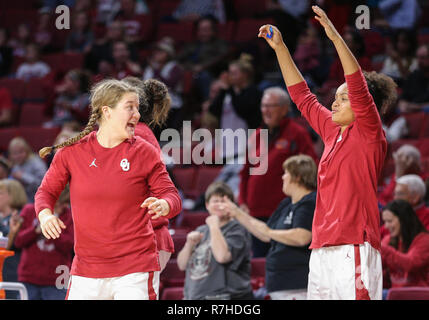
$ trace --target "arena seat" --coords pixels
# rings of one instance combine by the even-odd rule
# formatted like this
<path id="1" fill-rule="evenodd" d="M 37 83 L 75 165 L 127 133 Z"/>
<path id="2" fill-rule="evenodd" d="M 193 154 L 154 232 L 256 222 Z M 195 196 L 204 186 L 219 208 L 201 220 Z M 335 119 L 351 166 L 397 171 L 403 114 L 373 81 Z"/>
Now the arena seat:
<path id="1" fill-rule="evenodd" d="M 183 287 L 170 287 L 172 288 L 167 288 L 163 289 L 163 290 L 160 301 L 161 300 L 183 300 L 184 295 L 183 292 Z"/>
<path id="2" fill-rule="evenodd" d="M 174 250 L 175 250 L 171 257 L 172 259 L 177 257 L 178 254 L 183 247 L 186 242 L 186 238 L 187 234 L 185 233 L 178 233 L 172 235 L 172 239 L 174 244 Z"/>
<path id="3" fill-rule="evenodd" d="M 266 259 L 265 257 L 262 257 L 258 258 L 252 258 L 251 261 L 251 277 L 265 277 L 265 269 Z"/>
<path id="4" fill-rule="evenodd" d="M 12 128 L 1 128 L 0 131 L 0 152 L 2 152 L 7 151 L 9 143 L 14 137 L 19 136 L 19 129 L 15 127 L 10 127 Z"/>
<path id="5" fill-rule="evenodd" d="M 243 18 L 238 21 L 235 35 L 234 42 L 240 43 L 252 41 L 257 39 L 258 32 L 260 27 L 265 24 L 274 24 L 274 19 L 261 19 Z"/>
<path id="6" fill-rule="evenodd" d="M 426 120 L 424 112 L 417 112 L 413 113 L 405 114 L 403 116 L 405 117 L 407 124 L 408 131 L 408 135 L 407 138 L 412 139 L 417 139 L 421 137 L 423 126 L 424 128 L 425 120 Z"/>
<path id="7" fill-rule="evenodd" d="M 34 78 L 25 82 L 24 90 L 22 98 L 23 98 L 23 102 L 41 102 L 45 101 L 47 97 L 46 90 L 45 82 L 44 82 L 43 78 Z"/>
<path id="8" fill-rule="evenodd" d="M 185 195 L 185 196 L 189 196 L 193 194 L 195 185 L 195 180 L 197 168 L 193 166 L 191 167 L 174 167 L 171 171 L 172 176 L 177 188 L 181 189 Z"/>
<path id="9" fill-rule="evenodd" d="M 19 79 L 5 78 L 1 78 L 0 81 L 0 87 L 4 87 L 7 88 L 12 96 L 13 101 L 18 104 L 21 102 L 24 92 L 25 83 L 24 81 Z"/>
<path id="10" fill-rule="evenodd" d="M 215 166 L 199 166 L 196 175 L 194 184 L 195 186 L 195 197 L 199 196 L 200 194 L 204 193 L 207 188 L 216 178 L 219 174 L 222 168 L 223 167 Z"/>
<path id="11" fill-rule="evenodd" d="M 165 37 L 172 37 L 176 42 L 179 47 L 183 44 L 187 43 L 192 41 L 194 37 L 194 24 L 191 22 L 184 22 L 174 23 L 166 22 L 162 22 L 158 24 L 156 39 L 159 40 Z"/>
<path id="12" fill-rule="evenodd" d="M 175 287 L 179 287 L 184 285 L 185 273 L 185 272 L 180 270 L 177 265 L 177 259 L 170 259 L 167 263 L 167 264 L 165 268 L 162 272 L 160 276 L 160 280 L 163 284 L 164 288 Z"/>
<path id="13" fill-rule="evenodd" d="M 205 224 L 205 221 L 209 214 L 207 211 L 183 211 L 183 216 L 181 220 L 179 225 L 177 225 L 177 227 L 182 229 L 186 229 L 190 231 L 194 230 L 198 227 Z"/>
<path id="14" fill-rule="evenodd" d="M 266 1 L 262 0 L 233 0 L 233 6 L 238 19 L 247 18 L 254 18 L 263 13 L 266 11 Z"/>
<path id="15" fill-rule="evenodd" d="M 389 289 L 386 299 L 387 300 L 429 300 L 429 287 L 403 287 L 401 288 L 393 288 Z"/>
<path id="16" fill-rule="evenodd" d="M 56 137 L 60 133 L 60 128 L 54 128 L 32 127 L 19 127 L 19 133 L 29 144 L 36 153 L 42 148 L 48 146 L 52 145 Z"/>
<path id="17" fill-rule="evenodd" d="M 45 122 L 49 120 L 49 117 L 45 116 L 45 109 L 46 107 L 44 103 L 33 103 L 24 103 L 21 107 L 20 115 L 19 120 L 19 126 L 41 126 Z"/>

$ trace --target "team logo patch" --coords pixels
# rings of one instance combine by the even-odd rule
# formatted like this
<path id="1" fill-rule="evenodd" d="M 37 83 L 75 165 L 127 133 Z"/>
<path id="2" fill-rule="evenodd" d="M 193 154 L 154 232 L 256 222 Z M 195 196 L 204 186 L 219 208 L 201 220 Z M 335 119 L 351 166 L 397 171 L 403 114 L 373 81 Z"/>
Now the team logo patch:
<path id="1" fill-rule="evenodd" d="M 129 171 L 130 167 L 130 165 L 129 161 L 125 158 L 121 160 L 120 165 L 123 171 Z"/>

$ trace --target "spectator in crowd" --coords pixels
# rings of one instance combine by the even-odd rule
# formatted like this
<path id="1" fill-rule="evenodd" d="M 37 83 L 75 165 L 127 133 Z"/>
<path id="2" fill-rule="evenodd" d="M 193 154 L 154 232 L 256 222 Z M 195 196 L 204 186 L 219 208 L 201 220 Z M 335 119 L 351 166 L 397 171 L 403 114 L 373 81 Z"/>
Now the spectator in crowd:
<path id="1" fill-rule="evenodd" d="M 416 55 L 418 63 L 418 68 L 409 75 L 404 81 L 402 85 L 402 94 L 398 103 L 399 111 L 403 113 L 410 112 L 417 112 L 422 110 L 422 108 L 429 105 L 429 44 L 427 43 L 419 46 Z"/>
<path id="2" fill-rule="evenodd" d="M 3 87 L 0 87 L 0 127 L 7 126 L 11 124 L 13 115 L 12 112 L 13 106 L 13 102 L 12 97 L 10 92 L 7 88 Z"/>
<path id="3" fill-rule="evenodd" d="M 144 32 L 144 25 L 143 20 L 148 18 L 144 15 L 149 13 L 149 9 L 145 2 L 146 1 L 126 0 L 120 0 L 120 8 L 118 12 L 115 17 L 115 20 L 118 20 L 122 22 L 125 30 L 125 36 L 124 40 L 129 44 L 135 43 L 139 43 L 143 40 L 142 36 Z"/>
<path id="4" fill-rule="evenodd" d="M 16 78 L 21 79 L 27 81 L 33 78 L 42 78 L 48 74 L 51 70 L 49 66 L 44 62 L 40 60 L 40 56 L 39 47 L 35 43 L 31 43 L 26 46 L 26 61 L 21 64 L 18 68 L 16 74 Z"/>
<path id="5" fill-rule="evenodd" d="M 166 125 L 170 128 L 180 129 L 182 126 L 183 112 L 182 108 L 183 102 L 183 81 L 184 71 L 181 65 L 175 60 L 175 50 L 172 38 L 163 38 L 156 44 L 152 53 L 148 60 L 148 64 L 143 73 L 143 80 L 156 79 L 167 85 L 171 99 L 171 108 Z"/>
<path id="6" fill-rule="evenodd" d="M 52 50 L 53 32 L 53 28 L 54 22 L 52 18 L 52 11 L 48 7 L 44 7 L 39 10 L 38 22 L 34 34 L 34 41 L 40 48 L 41 52 L 45 53 Z"/>
<path id="7" fill-rule="evenodd" d="M 135 76 L 139 77 L 142 73 L 142 70 L 139 64 L 135 62 L 131 59 L 129 47 L 125 41 L 116 41 L 113 45 L 113 50 L 112 54 L 114 61 L 114 73 L 116 78 L 120 80 L 128 76 Z"/>
<path id="8" fill-rule="evenodd" d="M 17 29 L 16 36 L 11 38 L 9 41 L 9 45 L 13 50 L 13 56 L 16 57 L 24 58 L 26 55 L 26 46 L 32 42 L 32 38 L 31 34 L 30 27 L 28 24 L 22 23 L 18 25 Z"/>
<path id="9" fill-rule="evenodd" d="M 0 27 L 0 77 L 3 77 L 8 75 L 13 61 L 13 51 L 11 47 L 10 47 L 8 43 L 8 39 L 9 35 L 7 29 L 5 28 Z"/>
<path id="10" fill-rule="evenodd" d="M 59 270 L 67 273 L 71 266 L 74 244 L 72 215 L 70 209 L 70 204 L 69 187 L 67 186 L 61 194 L 54 208 L 54 214 L 63 221 L 66 227 L 60 238 L 47 240 L 43 235 L 34 208 L 34 204 L 28 204 L 22 210 L 20 215 L 22 222 L 19 227 L 19 231 L 15 238 L 14 245 L 21 250 L 21 257 L 18 268 L 18 280 L 24 284 L 27 290 L 29 300 L 64 300 L 66 296 L 66 288 L 68 284 L 68 278 L 61 281 L 61 276 L 66 277 L 58 272 L 59 267 L 68 268 Z"/>
<path id="11" fill-rule="evenodd" d="M 90 52 L 94 41 L 94 35 L 91 29 L 91 23 L 87 12 L 83 11 L 79 12 L 76 12 L 74 16 L 71 32 L 68 36 L 65 46 L 65 52 L 74 52 L 86 54 Z"/>
<path id="12" fill-rule="evenodd" d="M 382 0 L 378 2 L 378 7 L 385 19 L 388 27 L 394 30 L 397 29 L 413 29 L 416 25 L 421 14 L 420 4 L 419 6 L 418 0 Z"/>
<path id="13" fill-rule="evenodd" d="M 205 16 L 196 21 L 196 40 L 190 43 L 185 44 L 181 51 L 177 54 L 177 60 L 184 66 L 185 70 L 189 70 L 193 72 L 194 76 L 194 82 L 202 99 L 204 100 L 208 98 L 210 84 L 217 76 L 223 67 L 223 61 L 226 57 L 229 51 L 227 43 L 218 37 L 218 31 L 217 27 L 218 21 L 214 18 L 210 16 Z"/>
<path id="14" fill-rule="evenodd" d="M 241 208 L 251 216 L 263 222 L 267 222 L 269 218 L 284 198 L 284 194 L 282 191 L 282 182 L 280 178 L 283 174 L 283 169 L 282 165 L 285 160 L 291 156 L 299 154 L 305 154 L 311 156 L 316 162 L 317 159 L 310 136 L 306 129 L 302 127 L 293 120 L 287 116 L 290 109 L 291 102 L 288 93 L 283 89 L 279 87 L 268 88 L 264 91 L 260 107 L 263 120 L 263 126 L 259 127 L 249 141 L 263 141 L 261 144 L 269 143 L 265 146 L 268 153 L 263 155 L 263 145 L 258 146 L 255 150 L 256 154 L 262 154 L 262 161 L 266 164 L 267 170 L 266 174 L 250 174 L 250 170 L 257 165 L 251 164 L 247 159 L 240 174 L 241 178 L 240 184 L 239 201 Z M 256 237 L 252 236 L 252 251 L 254 257 L 263 257 L 267 255 L 270 245 L 261 241 Z M 263 129 L 268 130 L 268 141 L 261 140 L 261 132 Z M 266 194 L 266 186 L 270 186 L 270 192 Z"/>
<path id="15" fill-rule="evenodd" d="M 384 209 L 382 215 L 384 223 L 390 234 L 382 240 L 381 249 L 384 283 L 383 287 L 386 289 L 391 288 L 416 286 L 421 287 L 429 287 L 429 234 L 420 221 L 409 203 L 403 200 L 394 200 L 388 204 Z M 387 290 L 383 290 L 384 299 L 387 294 Z"/>
<path id="16" fill-rule="evenodd" d="M 383 206 L 389 202 L 394 199 L 394 192 L 396 185 L 397 179 L 405 175 L 412 174 L 416 174 L 421 176 L 424 181 L 429 177 L 429 173 L 425 173 L 422 169 L 421 158 L 421 154 L 419 150 L 414 146 L 409 144 L 404 144 L 393 153 L 393 157 L 395 166 L 395 171 L 391 176 L 389 182 L 383 186 L 381 191 L 378 196 L 379 203 Z"/>
<path id="17" fill-rule="evenodd" d="M 415 56 L 417 47 L 417 36 L 415 31 L 403 30 L 397 30 L 393 36 L 391 44 L 389 42 L 386 49 L 387 57 L 384 61 L 383 66 L 380 72 L 381 72 L 391 77 L 400 85 L 405 78 L 412 72 L 417 69 L 418 64 Z"/>
<path id="18" fill-rule="evenodd" d="M 422 223 L 425 228 L 429 230 L 429 207 L 426 206 L 424 201 L 426 193 L 426 186 L 422 178 L 415 174 L 408 174 L 400 177 L 396 179 L 396 185 L 394 195 L 395 200 L 402 199 L 400 200 L 405 200 L 410 203 L 414 210 L 417 216 Z"/>
<path id="19" fill-rule="evenodd" d="M 202 17 L 209 15 L 214 17 L 221 23 L 226 22 L 226 14 L 223 1 L 221 0 L 202 0 L 198 1 L 190 0 L 181 0 L 178 6 L 172 14 L 172 18 L 178 21 L 196 21 Z"/>
<path id="20" fill-rule="evenodd" d="M 11 168 L 11 164 L 9 160 L 6 158 L 0 155 L 0 180 L 5 179 L 6 179 L 9 177 Z"/>
<path id="21" fill-rule="evenodd" d="M 384 117 L 382 115 L 381 117 L 383 128 L 385 132 L 388 143 L 391 143 L 402 138 L 405 138 L 408 134 L 409 130 L 408 125 L 406 119 L 403 115 L 399 115 L 389 126 L 385 121 Z"/>
<path id="22" fill-rule="evenodd" d="M 52 119 L 44 124 L 45 127 L 60 127 L 65 123 L 71 121 L 77 121 L 82 124 L 83 124 L 87 121 L 89 113 L 89 90 L 90 80 L 89 76 L 84 70 L 75 69 L 70 71 L 65 75 L 63 83 L 57 86 L 55 89 L 57 96 L 54 102 Z"/>
<path id="23" fill-rule="evenodd" d="M 283 164 L 284 173 L 282 177 L 283 182 L 282 191 L 287 197 L 282 200 L 266 223 L 254 218 L 227 199 L 225 199 L 227 212 L 256 237 L 266 243 L 271 243 L 266 259 L 265 285 L 272 300 L 306 300 L 307 290 L 310 253 L 309 246 L 312 236 L 311 230 L 316 199 L 317 167 L 311 156 L 299 155 L 288 158 Z"/>
<path id="24" fill-rule="evenodd" d="M 212 103 L 209 107 L 209 112 L 215 116 L 219 121 L 220 129 L 230 129 L 234 131 L 241 129 L 247 131 L 249 129 L 256 129 L 261 123 L 261 113 L 259 108 L 259 104 L 261 100 L 261 94 L 254 81 L 254 67 L 252 64 L 252 56 L 243 53 L 238 60 L 232 61 L 229 65 L 227 76 L 220 78 L 222 82 L 222 88 Z M 246 141 L 241 141 L 238 139 L 229 149 L 227 143 L 223 143 L 224 149 L 219 151 L 224 159 L 228 160 L 240 157 L 245 153 L 246 145 Z"/>
<path id="25" fill-rule="evenodd" d="M 47 169 L 45 162 L 36 155 L 31 148 L 25 139 L 21 137 L 15 137 L 10 142 L 8 147 L 9 159 L 12 164 L 11 174 L 10 177 L 19 181 L 23 185 L 29 202 L 34 202 L 34 196 L 40 184 Z"/>
<path id="26" fill-rule="evenodd" d="M 8 237 L 8 241 L 6 249 L 14 251 L 15 254 L 4 261 L 3 270 L 3 281 L 8 282 L 18 282 L 17 270 L 21 254 L 20 250 L 15 247 L 13 243 L 21 223 L 20 211 L 27 202 L 27 197 L 24 189 L 21 183 L 13 179 L 4 179 L 0 181 L 0 232 L 4 237 Z M 6 291 L 6 299 L 17 299 L 17 291 Z"/>
<path id="27" fill-rule="evenodd" d="M 251 269 L 250 237 L 248 232 L 236 221 L 230 217 L 224 207 L 226 197 L 233 201 L 233 194 L 229 187 L 220 181 L 210 185 L 206 191 L 206 206 L 209 213 L 206 223 L 188 234 L 185 245 L 178 255 L 177 262 L 179 269 L 186 272 L 184 290 L 184 300 L 216 300 L 224 299 L 229 300 L 254 299 L 250 281 Z"/>

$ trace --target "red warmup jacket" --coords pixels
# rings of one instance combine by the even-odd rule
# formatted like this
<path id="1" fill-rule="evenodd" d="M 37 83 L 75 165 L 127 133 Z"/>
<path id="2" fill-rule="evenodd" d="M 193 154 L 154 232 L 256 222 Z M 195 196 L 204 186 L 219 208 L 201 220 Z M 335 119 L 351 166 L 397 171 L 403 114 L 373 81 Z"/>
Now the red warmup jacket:
<path id="1" fill-rule="evenodd" d="M 309 134 L 306 129 L 289 118 L 286 118 L 281 121 L 278 134 L 268 145 L 267 167 L 267 172 L 264 174 L 250 174 L 250 168 L 260 167 L 260 163 L 252 165 L 247 158 L 245 163 L 240 173 L 239 205 L 245 203 L 248 207 L 251 215 L 255 217 L 270 217 L 280 203 L 285 197 L 282 186 L 283 185 L 282 176 L 284 174 L 283 163 L 286 159 L 294 155 L 305 154 L 311 156 L 317 164 L 317 157 Z M 256 156 L 261 157 L 261 146 L 259 145 L 261 128 L 258 128 L 249 141 L 256 141 Z"/>
<path id="2" fill-rule="evenodd" d="M 380 219 L 377 201 L 377 181 L 384 163 L 387 149 L 387 143 L 378 112 L 361 70 L 345 76 L 351 107 L 355 115 L 355 121 L 349 125 L 341 135 L 341 127 L 332 121 L 331 111 L 321 105 L 310 91 L 306 83 L 302 82 L 288 87 L 292 99 L 312 127 L 321 137 L 325 145 L 324 151 L 318 167 L 318 189 L 312 231 L 312 238 L 311 249 L 320 247 L 350 244 L 361 244 L 367 240 L 375 249 L 380 249 Z"/>
<path id="3" fill-rule="evenodd" d="M 104 148 L 98 143 L 95 131 L 72 145 L 58 150 L 35 196 L 35 205 L 37 214 L 46 207 L 52 209 L 65 185 L 70 182 L 71 209 L 73 217 L 75 241 L 75 255 L 70 274 L 93 278 L 116 277 L 136 272 L 160 271 L 156 241 L 147 209 L 139 206 L 150 196 L 164 199 L 169 203 L 170 212 L 166 218 L 172 218 L 181 211 L 181 199 L 165 168 L 158 150 L 140 137 L 134 137 L 125 141 L 113 148 Z"/>
<path id="4" fill-rule="evenodd" d="M 392 288 L 397 287 L 417 286 L 424 287 L 429 287 L 429 233 L 423 232 L 415 237 L 406 253 L 402 249 L 397 250 L 388 244 L 390 240 L 390 235 L 385 237 L 382 241 L 381 251 L 383 270 L 386 277 Z"/>
<path id="5" fill-rule="evenodd" d="M 20 229 L 14 240 L 14 245 L 18 248 L 22 249 L 21 253 L 21 257 L 18 268 L 18 281 L 43 286 L 55 286 L 56 279 L 62 274 L 56 272 L 57 267 L 63 265 L 70 269 L 72 261 L 74 239 L 73 234 L 73 225 L 71 211 L 67 208 L 59 217 L 66 226 L 58 239 L 47 239 L 41 234 L 36 233 L 36 228 L 39 222 L 35 214 L 35 209 L 33 204 L 28 204 L 22 210 L 20 215 L 23 221 Z"/>
<path id="6" fill-rule="evenodd" d="M 173 253 L 174 251 L 174 243 L 168 229 L 169 222 L 167 218 L 163 217 L 154 220 L 150 220 L 155 233 L 158 249 Z M 154 146 L 159 152 L 161 155 L 161 149 L 157 140 L 151 129 L 147 125 L 143 123 L 138 123 L 135 130 L 135 135 L 139 136 Z"/>

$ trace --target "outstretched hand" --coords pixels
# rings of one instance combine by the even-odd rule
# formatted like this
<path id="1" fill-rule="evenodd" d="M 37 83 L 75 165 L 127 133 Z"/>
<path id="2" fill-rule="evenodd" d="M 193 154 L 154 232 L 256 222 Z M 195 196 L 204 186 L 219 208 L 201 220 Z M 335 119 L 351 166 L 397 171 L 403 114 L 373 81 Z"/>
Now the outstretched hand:
<path id="1" fill-rule="evenodd" d="M 333 24 L 327 16 L 324 10 L 317 6 L 312 6 L 312 9 L 316 15 L 315 18 L 324 28 L 326 34 L 331 41 L 335 41 L 342 38 L 336 29 Z"/>
<path id="2" fill-rule="evenodd" d="M 271 47 L 275 50 L 284 44 L 282 36 L 278 28 L 272 25 L 267 24 L 260 27 L 258 37 L 263 38 L 264 38 Z"/>

